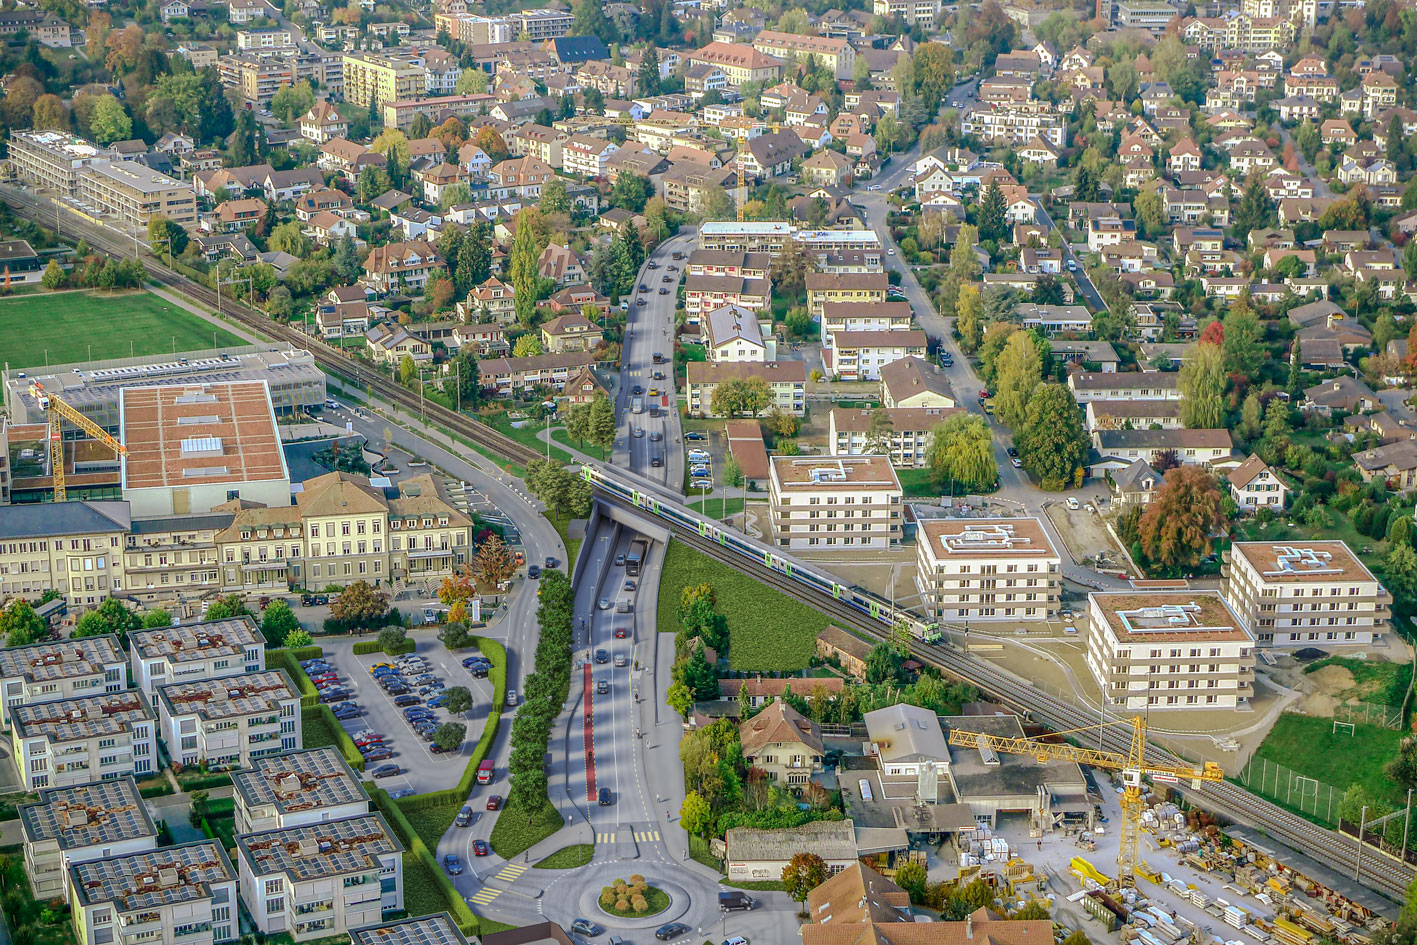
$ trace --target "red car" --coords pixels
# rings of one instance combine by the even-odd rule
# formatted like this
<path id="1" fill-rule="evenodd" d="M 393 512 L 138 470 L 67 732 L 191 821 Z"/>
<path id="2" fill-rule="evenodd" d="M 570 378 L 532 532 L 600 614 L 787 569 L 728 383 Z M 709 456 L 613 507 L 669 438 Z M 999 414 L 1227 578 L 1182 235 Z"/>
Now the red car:
<path id="1" fill-rule="evenodd" d="M 362 747 L 373 744 L 382 744 L 384 740 L 383 735 L 370 733 L 360 736 L 353 740 L 357 747 Z"/>
<path id="2" fill-rule="evenodd" d="M 473 842 L 473 850 L 474 856 L 480 857 L 489 855 L 490 851 L 488 843 L 484 840 L 479 839 Z"/>
<path id="3" fill-rule="evenodd" d="M 623 627 L 619 627 L 614 630 L 614 637 L 618 639 L 623 639 L 628 638 L 629 634 L 628 628 Z"/>
<path id="4" fill-rule="evenodd" d="M 338 681 L 338 675 L 333 672 L 328 672 L 310 677 L 312 683 L 318 685 L 324 682 L 331 682 Z"/>
<path id="5" fill-rule="evenodd" d="M 487 810 L 492 811 L 499 811 L 502 804 L 502 797 L 499 795 L 493 795 L 488 798 L 486 806 Z"/>

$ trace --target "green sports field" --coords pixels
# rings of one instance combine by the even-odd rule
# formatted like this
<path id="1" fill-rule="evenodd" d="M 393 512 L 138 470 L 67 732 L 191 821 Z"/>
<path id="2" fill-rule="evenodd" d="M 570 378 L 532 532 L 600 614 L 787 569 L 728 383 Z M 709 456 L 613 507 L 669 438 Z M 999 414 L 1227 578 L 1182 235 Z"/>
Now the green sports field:
<path id="1" fill-rule="evenodd" d="M 217 347 L 243 345 L 243 340 L 148 292 L 101 293 L 67 292 L 55 294 L 38 294 L 0 300 L 0 363 L 7 362 L 11 368 L 73 363 L 93 360 L 212 349 L 214 332 Z"/>

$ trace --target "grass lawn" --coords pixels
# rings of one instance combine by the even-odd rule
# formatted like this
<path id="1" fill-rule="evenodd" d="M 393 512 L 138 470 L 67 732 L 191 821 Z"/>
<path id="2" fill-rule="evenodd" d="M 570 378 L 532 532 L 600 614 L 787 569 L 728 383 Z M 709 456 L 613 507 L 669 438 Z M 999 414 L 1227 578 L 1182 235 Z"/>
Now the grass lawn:
<path id="1" fill-rule="evenodd" d="M 593 857 L 595 848 L 594 844 L 577 844 L 560 849 L 534 865 L 535 869 L 567 869 L 583 867 L 589 865 Z"/>
<path id="2" fill-rule="evenodd" d="M 491 834 L 490 841 L 493 851 L 505 859 L 509 860 L 559 830 L 564 824 L 557 810 L 546 800 L 540 810 L 528 812 L 508 803 L 500 814 Z"/>
<path id="3" fill-rule="evenodd" d="M 1354 783 L 1360 783 L 1374 795 L 1398 803 L 1402 801 L 1398 788 L 1385 772 L 1386 766 L 1396 755 L 1405 732 L 1358 724 L 1353 735 L 1341 730 L 1335 735 L 1331 719 L 1283 713 L 1253 757 L 1288 767 L 1300 774 L 1331 785 L 1340 793 Z"/>
<path id="4" fill-rule="evenodd" d="M 325 747 L 337 747 L 335 733 L 331 730 L 322 713 L 315 711 L 310 711 L 302 714 L 302 748 L 311 749 Z"/>
<path id="5" fill-rule="evenodd" d="M 567 550 L 567 559 L 564 563 L 564 571 L 568 576 L 572 573 L 576 559 L 582 540 L 568 537 L 569 520 L 553 517 L 549 519 L 560 536 Z"/>
<path id="6" fill-rule="evenodd" d="M 690 503 L 687 507 L 696 512 L 720 520 L 743 512 L 745 499 L 741 498 L 727 498 L 725 512 L 725 502 L 722 498 L 718 499 L 711 499 Z"/>
<path id="7" fill-rule="evenodd" d="M 1337 695 L 1342 699 L 1356 699 L 1362 702 L 1395 707 L 1401 706 L 1412 681 L 1413 665 L 1338 657 L 1327 657 L 1305 666 L 1305 673 L 1312 673 L 1325 666 L 1336 665 L 1347 669 L 1354 675 L 1355 687 Z"/>
<path id="8" fill-rule="evenodd" d="M 451 827 L 454 820 L 463 805 L 457 803 L 437 807 L 408 810 L 401 808 L 410 825 L 431 851 L 436 851 L 440 840 Z"/>
<path id="9" fill-rule="evenodd" d="M 613 905 L 607 907 L 602 903 L 600 907 L 602 911 L 609 915 L 632 918 L 652 916 L 664 911 L 670 904 L 670 898 L 667 893 L 650 885 L 645 891 L 645 899 L 647 908 L 642 912 L 636 912 L 631 908 L 620 910 Z"/>
<path id="10" fill-rule="evenodd" d="M 552 439 L 556 442 L 591 457 L 600 457 L 603 461 L 605 457 L 602 451 L 588 441 L 578 442 L 570 438 L 564 427 L 553 427 L 551 433 Z"/>
<path id="11" fill-rule="evenodd" d="M 513 423 L 506 413 L 501 413 L 482 418 L 493 428 L 522 444 L 538 451 L 545 457 L 547 452 L 546 443 L 538 437 L 545 427 L 544 421 L 536 421 L 529 419 L 519 427 L 514 427 Z M 563 463 L 573 462 L 573 457 L 562 449 L 552 447 L 549 457 Z"/>
<path id="12" fill-rule="evenodd" d="M 403 853 L 403 873 L 405 909 L 410 916 L 434 915 L 448 911 L 448 904 L 434 878 L 423 861 L 412 853 L 407 852 Z"/>
<path id="13" fill-rule="evenodd" d="M 829 622 L 825 615 L 764 586 L 757 581 L 675 540 L 669 544 L 660 584 L 657 623 L 659 631 L 675 632 L 679 629 L 678 610 L 684 587 L 708 582 L 715 588 L 717 607 L 726 617 L 730 632 L 730 666 L 739 670 L 798 670 L 809 665 L 816 638 Z"/>
<path id="14" fill-rule="evenodd" d="M 914 497 L 937 496 L 941 494 L 933 483 L 930 470 L 926 468 L 902 468 L 896 470 L 905 496 Z"/>
<path id="15" fill-rule="evenodd" d="M 111 358 L 212 349 L 214 331 L 218 347 L 242 345 L 242 339 L 148 292 L 101 293 L 71 292 L 0 300 L 0 358 L 15 368 L 81 362 L 94 358 Z"/>

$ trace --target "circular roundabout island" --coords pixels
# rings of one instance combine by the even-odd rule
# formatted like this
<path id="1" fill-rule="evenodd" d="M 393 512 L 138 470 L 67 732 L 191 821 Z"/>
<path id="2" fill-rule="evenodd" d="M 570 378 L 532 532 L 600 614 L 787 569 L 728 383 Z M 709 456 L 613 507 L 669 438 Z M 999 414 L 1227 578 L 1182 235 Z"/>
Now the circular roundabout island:
<path id="1" fill-rule="evenodd" d="M 603 887 L 597 901 L 602 913 L 619 918 L 634 919 L 651 917 L 664 912 L 671 904 L 671 897 L 667 892 L 647 883 L 642 875 L 634 874 L 627 880 L 617 879 L 610 885 Z"/>

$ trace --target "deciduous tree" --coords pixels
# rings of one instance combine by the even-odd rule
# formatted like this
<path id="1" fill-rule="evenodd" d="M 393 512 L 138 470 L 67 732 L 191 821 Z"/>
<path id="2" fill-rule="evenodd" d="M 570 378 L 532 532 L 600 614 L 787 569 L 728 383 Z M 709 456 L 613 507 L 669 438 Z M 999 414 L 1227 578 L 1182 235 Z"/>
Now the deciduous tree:
<path id="1" fill-rule="evenodd" d="M 514 554 L 500 536 L 492 535 L 482 542 L 478 549 L 476 557 L 476 572 L 480 580 L 489 585 L 496 586 L 508 581 L 515 572 L 516 564 Z"/>
<path id="2" fill-rule="evenodd" d="M 1182 466 L 1167 472 L 1165 482 L 1146 507 L 1138 524 L 1138 537 L 1144 554 L 1149 560 L 1168 567 L 1194 566 L 1210 550 L 1212 533 L 1222 524 L 1222 497 L 1213 477 L 1198 466 Z"/>
<path id="3" fill-rule="evenodd" d="M 383 622 L 389 611 L 388 595 L 384 591 L 377 590 L 363 580 L 358 580 L 346 587 L 331 604 L 331 614 L 335 619 L 352 628 L 367 629 Z"/>
<path id="4" fill-rule="evenodd" d="M 966 414 L 954 414 L 934 427 L 927 457 L 934 482 L 943 487 L 948 482 L 952 495 L 955 489 L 986 488 L 997 479 L 997 467 L 992 450 L 992 434 L 982 417 Z"/>
<path id="5" fill-rule="evenodd" d="M 45 623 L 37 614 L 32 606 L 24 598 L 15 598 L 0 614 L 0 635 L 4 636 L 7 647 L 17 647 L 27 645 L 43 637 L 48 629 Z"/>
<path id="6" fill-rule="evenodd" d="M 1074 479 L 1086 458 L 1091 444 L 1082 422 L 1080 413 L 1071 391 L 1062 384 L 1043 384 L 1030 398 L 1025 420 L 1015 432 L 1014 440 L 1025 468 L 1047 487 L 1063 488 Z"/>
<path id="7" fill-rule="evenodd" d="M 1188 429 L 1222 428 L 1225 412 L 1223 398 L 1226 380 L 1224 354 L 1221 346 L 1213 344 L 1198 344 L 1181 368 L 1179 382 L 1182 395 L 1181 408 L 1181 420 Z"/>
<path id="8" fill-rule="evenodd" d="M 1033 336 L 1028 332 L 1020 330 L 1012 334 L 996 361 L 995 378 L 995 408 L 1000 421 L 1011 428 L 1018 430 L 1026 416 L 1029 400 L 1042 382 L 1042 364 Z"/>
<path id="9" fill-rule="evenodd" d="M 794 855 L 782 872 L 782 881 L 789 896 L 796 902 L 805 903 L 811 891 L 824 882 L 827 877 L 827 867 L 825 861 L 817 853 L 801 852 Z"/>
<path id="10" fill-rule="evenodd" d="M 289 647 L 288 637 L 301 629 L 300 623 L 289 604 L 284 599 L 274 599 L 263 610 L 261 623 L 262 629 L 268 641 L 285 641 L 284 645 Z"/>

